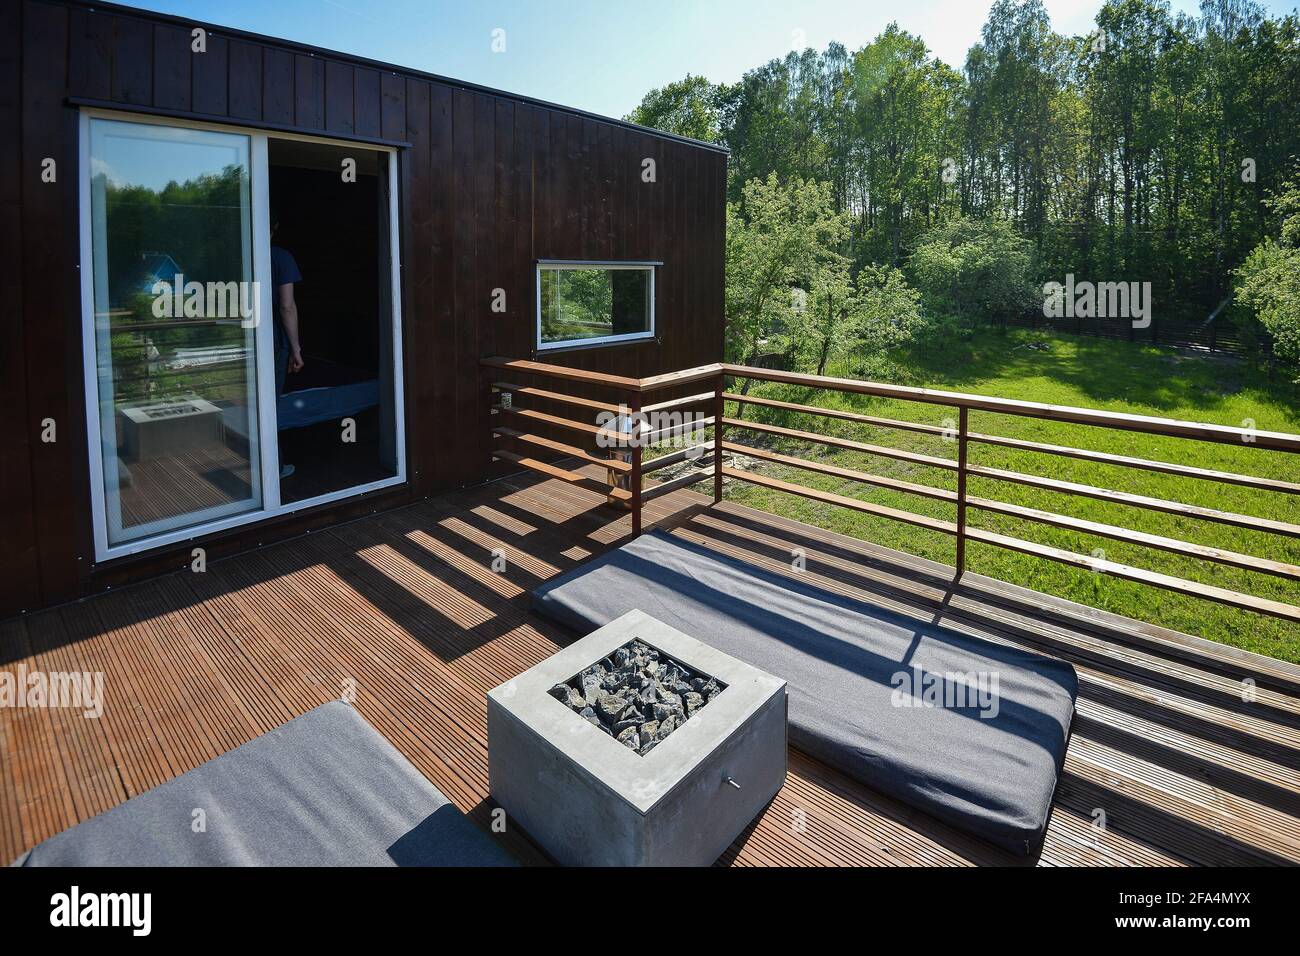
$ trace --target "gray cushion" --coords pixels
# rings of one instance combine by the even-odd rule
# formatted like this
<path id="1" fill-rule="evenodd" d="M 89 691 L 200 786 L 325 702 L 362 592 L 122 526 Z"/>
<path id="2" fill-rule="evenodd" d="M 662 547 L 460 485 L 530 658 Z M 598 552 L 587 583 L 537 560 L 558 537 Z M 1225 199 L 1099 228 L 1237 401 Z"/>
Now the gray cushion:
<path id="1" fill-rule="evenodd" d="M 924 811 L 1018 853 L 1030 853 L 1041 840 L 1067 744 L 1078 684 L 1070 664 L 923 623 L 718 554 L 661 532 L 651 532 L 539 587 L 532 596 L 536 610 L 583 634 L 636 608 L 710 645 L 788 681 L 790 740 L 796 748 Z M 898 706 L 901 682 L 922 674 L 941 678 L 970 673 L 997 676 L 995 708 L 969 700 L 945 707 Z"/>
<path id="2" fill-rule="evenodd" d="M 27 866 L 159 866 L 284 865 L 325 866 L 513 865 L 512 859 L 486 834 L 466 818 L 352 707 L 337 701 L 319 707 L 211 761 L 41 843 L 17 862 Z M 195 808 L 206 813 L 206 832 L 192 832 Z"/>

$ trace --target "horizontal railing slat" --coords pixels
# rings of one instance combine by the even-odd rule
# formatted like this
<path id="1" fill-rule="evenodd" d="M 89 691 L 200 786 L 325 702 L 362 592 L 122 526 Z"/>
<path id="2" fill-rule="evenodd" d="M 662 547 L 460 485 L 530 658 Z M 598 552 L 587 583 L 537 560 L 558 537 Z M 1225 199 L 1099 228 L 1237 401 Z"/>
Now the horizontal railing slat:
<path id="1" fill-rule="evenodd" d="M 597 485 L 612 497 L 621 500 L 631 500 L 632 494 L 627 490 L 608 486 L 598 479 L 577 473 L 550 463 L 513 453 L 505 450 L 498 449 L 493 451 L 493 456 L 547 476 L 577 485 Z"/>
<path id="2" fill-rule="evenodd" d="M 1046 490 L 1141 508 L 1147 510 L 1200 519 L 1222 524 L 1274 533 L 1290 537 L 1300 537 L 1300 525 L 1177 502 L 1039 476 L 975 465 L 969 465 L 969 474 Z"/>
<path id="3" fill-rule="evenodd" d="M 666 439 L 692 435 L 704 431 L 713 426 L 714 418 L 710 416 L 676 424 L 670 425 L 653 432 L 643 432 L 640 440 L 642 447 L 655 445 Z"/>
<path id="4" fill-rule="evenodd" d="M 970 441 L 1010 448 L 1138 469 L 1291 494 L 1300 494 L 1300 484 L 1280 480 L 1263 478 L 1096 451 L 976 433 L 967 436 Z"/>
<path id="5" fill-rule="evenodd" d="M 958 496 L 952 491 L 871 474 L 855 470 L 785 455 L 742 443 L 723 441 L 724 451 L 745 455 L 773 463 L 802 469 L 832 477 L 844 478 L 879 487 L 903 492 L 942 501 L 955 502 Z"/>
<path id="6" fill-rule="evenodd" d="M 723 476 L 752 484 L 865 513 L 894 520 L 955 536 L 957 530 L 954 523 L 876 504 L 845 496 L 810 488 L 781 480 L 724 466 Z"/>
<path id="7" fill-rule="evenodd" d="M 1088 520 L 969 495 L 967 501 L 968 505 L 985 511 L 1121 541 L 1244 569 L 1300 581 L 1300 566 L 1280 562 Z"/>
<path id="8" fill-rule="evenodd" d="M 716 379 L 722 368 L 717 362 L 693 368 L 642 378 L 638 382 L 640 390 L 645 392 L 707 380 Z"/>
<path id="9" fill-rule="evenodd" d="M 956 461 L 866 443 L 787 428 L 732 418 L 724 418 L 723 426 L 750 430 L 833 447 L 886 457 L 932 467 L 955 471 L 958 467 Z"/>
<path id="10" fill-rule="evenodd" d="M 553 451 L 620 472 L 630 472 L 632 465 L 621 460 L 603 457 L 576 446 L 555 440 L 502 426 L 494 426 L 494 433 Z"/>
<path id="11" fill-rule="evenodd" d="M 714 443 L 711 439 L 698 445 L 682 448 L 644 463 L 642 469 L 644 475 L 681 462 L 693 457 L 698 458 L 714 450 Z"/>
<path id="12" fill-rule="evenodd" d="M 968 526 L 964 532 L 970 540 L 1108 575 L 1243 609 L 1251 610 L 1300 623 L 1300 608 L 1287 604 L 1115 562 Z M 895 520 L 955 536 L 958 529 L 954 523 L 901 511 L 850 497 L 822 491 L 724 466 L 723 473 L 725 477 L 864 513 Z"/>
<path id="13" fill-rule="evenodd" d="M 524 409 L 507 406 L 495 405 L 491 410 L 496 413 L 514 416 L 560 428 L 576 431 L 618 442 L 630 439 L 633 435 L 612 428 L 599 426 L 529 409 Z"/>
<path id="14" fill-rule="evenodd" d="M 689 472 L 646 489 L 642 493 L 642 503 L 647 502 L 685 487 L 693 485 L 704 480 L 713 478 L 713 471 L 711 467 L 697 471 Z"/>
<path id="15" fill-rule="evenodd" d="M 626 407 L 611 403 L 566 394 L 533 387 L 518 386 L 502 382 L 493 382 L 492 387 L 502 391 L 534 398 L 552 401 L 614 413 L 626 413 Z"/>
<path id="16" fill-rule="evenodd" d="M 977 528 L 967 528 L 967 535 L 971 540 L 1097 572 L 1246 610 L 1254 611 L 1300 623 L 1300 609 L 1294 606 L 1164 574 L 1031 542 Z"/>

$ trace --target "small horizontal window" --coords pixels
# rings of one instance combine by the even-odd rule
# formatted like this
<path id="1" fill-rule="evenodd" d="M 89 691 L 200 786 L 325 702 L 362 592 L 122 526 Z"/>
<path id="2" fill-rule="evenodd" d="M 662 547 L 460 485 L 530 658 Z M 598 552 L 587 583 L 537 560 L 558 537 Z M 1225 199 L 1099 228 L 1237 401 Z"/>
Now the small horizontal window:
<path id="1" fill-rule="evenodd" d="M 538 268 L 538 350 L 603 344 L 650 338 L 654 336 L 654 264 L 585 263 L 539 263 Z"/>

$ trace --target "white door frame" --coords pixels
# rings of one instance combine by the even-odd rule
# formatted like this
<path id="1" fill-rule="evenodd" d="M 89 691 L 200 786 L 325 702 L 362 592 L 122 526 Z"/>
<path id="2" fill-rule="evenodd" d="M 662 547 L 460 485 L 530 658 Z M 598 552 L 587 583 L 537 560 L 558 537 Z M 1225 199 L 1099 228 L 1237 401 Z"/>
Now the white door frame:
<path id="1" fill-rule="evenodd" d="M 82 342 L 95 560 L 100 562 L 193 540 L 222 531 L 402 484 L 407 480 L 403 357 L 399 205 L 396 148 L 289 133 L 273 133 L 244 127 L 94 108 L 82 108 L 79 120 L 80 279 L 82 306 Z M 386 153 L 388 160 L 393 388 L 396 464 L 395 476 L 284 505 L 280 500 L 278 442 L 266 438 L 277 434 L 273 330 L 272 321 L 259 321 L 255 333 L 256 350 L 258 449 L 250 449 L 250 463 L 260 465 L 261 508 L 114 545 L 109 544 L 104 450 L 102 441 L 94 294 L 94 270 L 90 183 L 90 122 L 91 118 L 246 135 L 250 138 L 250 171 L 253 244 L 253 280 L 258 282 L 260 316 L 269 319 L 273 314 L 270 275 L 270 248 L 268 146 L 269 139 L 291 139 Z"/>

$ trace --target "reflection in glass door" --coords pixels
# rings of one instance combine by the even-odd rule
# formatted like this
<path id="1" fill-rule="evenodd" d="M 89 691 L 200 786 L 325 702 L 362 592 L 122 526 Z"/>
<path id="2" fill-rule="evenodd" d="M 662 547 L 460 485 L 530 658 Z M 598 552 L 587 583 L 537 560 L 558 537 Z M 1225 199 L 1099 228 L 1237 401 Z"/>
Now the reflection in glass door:
<path id="1" fill-rule="evenodd" d="M 94 387 L 97 393 L 102 464 L 104 524 L 109 547 L 255 510 L 263 506 L 257 394 L 256 328 L 261 306 L 254 276 L 250 143 L 248 135 L 94 118 L 89 121 L 90 250 L 93 262 Z"/>

